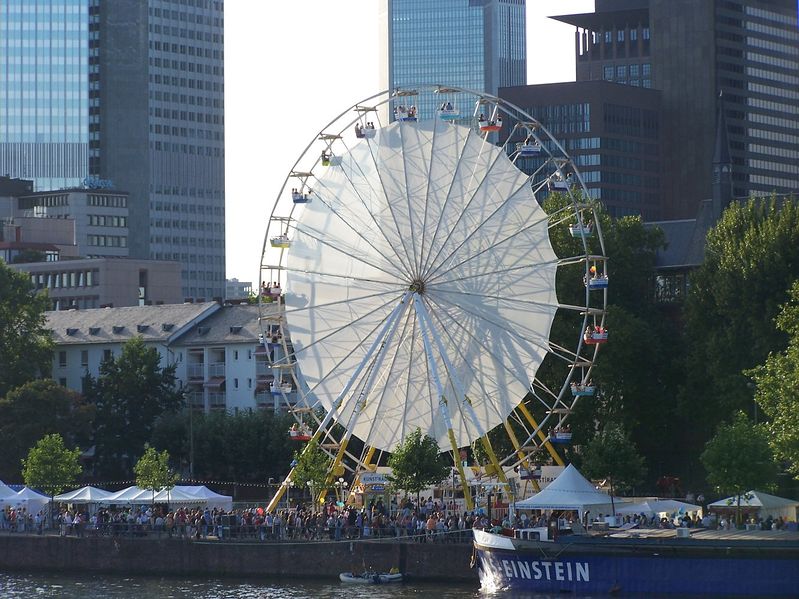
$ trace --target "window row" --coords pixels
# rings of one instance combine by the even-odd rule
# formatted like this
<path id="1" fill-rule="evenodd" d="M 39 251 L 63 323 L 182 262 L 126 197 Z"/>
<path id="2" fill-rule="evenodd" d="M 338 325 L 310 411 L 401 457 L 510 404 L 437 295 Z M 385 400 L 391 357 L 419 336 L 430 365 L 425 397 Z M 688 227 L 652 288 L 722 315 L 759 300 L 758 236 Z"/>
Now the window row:
<path id="1" fill-rule="evenodd" d="M 90 214 L 88 217 L 90 226 L 120 227 L 127 227 L 127 216 L 105 215 L 96 215 Z"/>
<path id="2" fill-rule="evenodd" d="M 91 287 L 99 285 L 98 276 L 98 271 L 94 270 L 83 270 L 77 271 L 50 273 L 30 273 L 31 282 L 37 290 L 44 289 L 74 288 L 79 287 Z"/>
<path id="3" fill-rule="evenodd" d="M 87 235 L 87 242 L 89 246 L 100 247 L 114 247 L 127 248 L 128 237 L 124 236 L 97 235 Z"/>

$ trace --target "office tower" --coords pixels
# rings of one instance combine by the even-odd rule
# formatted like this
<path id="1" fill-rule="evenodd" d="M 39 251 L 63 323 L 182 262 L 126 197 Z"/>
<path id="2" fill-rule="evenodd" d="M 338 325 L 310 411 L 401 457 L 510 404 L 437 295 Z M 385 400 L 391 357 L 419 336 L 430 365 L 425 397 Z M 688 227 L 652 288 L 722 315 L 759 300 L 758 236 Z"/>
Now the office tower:
<path id="1" fill-rule="evenodd" d="M 381 12 L 381 86 L 385 89 L 403 88 L 415 84 L 446 84 L 496 94 L 499 87 L 526 84 L 526 43 L 525 0 L 450 0 L 446 2 L 425 0 L 382 0 Z M 422 116 L 429 118 L 434 106 L 419 106 Z"/>
<path id="2" fill-rule="evenodd" d="M 33 179 L 37 192 L 88 185 L 114 188 L 129 193 L 130 257 L 181 261 L 182 290 L 185 297 L 223 297 L 225 272 L 224 200 L 223 1 L 207 0 L 0 0 L 0 173 Z"/>
<path id="3" fill-rule="evenodd" d="M 664 134 L 664 217 L 681 218 L 694 216 L 700 201 L 711 196 L 713 158 L 719 93 L 723 93 L 729 140 L 734 196 L 796 193 L 799 189 L 799 37 L 796 0 L 597 0 L 596 13 L 554 17 L 576 26 L 577 81 L 603 79 L 627 85 L 649 86 L 662 91 Z"/>
<path id="4" fill-rule="evenodd" d="M 634 89 L 599 80 L 535 85 L 501 88 L 499 94 L 501 98 L 522 109 L 540 122 L 559 142 L 577 166 L 590 196 L 601 201 L 609 214 L 616 217 L 641 214 L 645 219 L 659 219 L 662 200 L 662 133 L 661 92 L 651 89 Z M 531 175 L 540 167 L 544 157 L 518 157 L 515 164 Z"/>

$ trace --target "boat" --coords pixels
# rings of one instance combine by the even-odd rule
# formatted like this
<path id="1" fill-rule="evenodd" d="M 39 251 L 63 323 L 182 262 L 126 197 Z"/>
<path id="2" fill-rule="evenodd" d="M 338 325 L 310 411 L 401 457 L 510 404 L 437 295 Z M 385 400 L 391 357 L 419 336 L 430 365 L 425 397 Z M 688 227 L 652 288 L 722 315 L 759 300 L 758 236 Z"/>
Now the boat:
<path id="1" fill-rule="evenodd" d="M 483 589 L 530 593 L 570 593 L 578 595 L 615 593 L 644 596 L 672 594 L 726 597 L 796 597 L 799 586 L 799 534 L 786 532 L 778 535 L 692 529 L 628 531 L 614 534 L 603 533 L 564 534 L 556 529 L 545 527 L 496 531 L 474 529 L 474 555 Z"/>
<path id="2" fill-rule="evenodd" d="M 345 572 L 340 573 L 339 577 L 342 582 L 358 584 L 381 584 L 403 582 L 403 574 L 398 572 L 367 572 L 360 574 Z"/>

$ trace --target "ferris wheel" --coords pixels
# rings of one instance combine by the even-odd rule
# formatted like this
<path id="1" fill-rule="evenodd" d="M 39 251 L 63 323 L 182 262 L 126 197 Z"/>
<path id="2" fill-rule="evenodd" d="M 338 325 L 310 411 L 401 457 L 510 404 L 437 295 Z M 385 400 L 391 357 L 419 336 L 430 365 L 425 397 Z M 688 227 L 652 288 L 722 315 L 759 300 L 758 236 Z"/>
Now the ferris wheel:
<path id="1" fill-rule="evenodd" d="M 261 260 L 260 299 L 264 365 L 260 371 L 265 407 L 288 410 L 298 419 L 289 434 L 298 441 L 315 440 L 331 456 L 329 478 L 350 470 L 355 477 L 378 462 L 380 452 L 390 452 L 417 427 L 455 457 L 468 506 L 471 500 L 461 454 L 478 443 L 489 458 L 485 474 L 504 481 L 507 470 L 533 471 L 541 454 L 563 466 L 555 445 L 572 440 L 567 421 L 577 402 L 597 392 L 590 376 L 596 354 L 608 337 L 605 325 L 608 279 L 601 223 L 573 160 L 539 121 L 500 98 L 460 88 L 435 85 L 382 92 L 346 109 L 312 139 L 284 181 L 269 218 Z M 513 449 L 495 453 L 487 435 L 500 426 Z M 574 280 L 568 301 L 559 301 L 556 286 Z M 557 318 L 567 325 L 564 339 L 551 335 Z M 546 212 L 539 202 L 555 192 L 560 199 Z M 561 239 L 557 253 L 552 239 Z"/>

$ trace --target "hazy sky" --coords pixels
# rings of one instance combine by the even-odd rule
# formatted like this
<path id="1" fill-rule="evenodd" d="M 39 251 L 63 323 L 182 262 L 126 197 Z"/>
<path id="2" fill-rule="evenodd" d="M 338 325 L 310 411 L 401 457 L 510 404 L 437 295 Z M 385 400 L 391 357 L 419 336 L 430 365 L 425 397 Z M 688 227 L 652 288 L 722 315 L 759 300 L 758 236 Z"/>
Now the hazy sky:
<path id="1" fill-rule="evenodd" d="M 280 1 L 227 0 L 225 4 L 226 232 L 227 277 L 251 281 L 256 285 L 268 215 L 288 171 L 312 138 L 332 117 L 359 100 L 378 92 L 378 37 L 376 23 L 378 0 L 302 0 Z M 594 0 L 527 0 L 528 31 L 528 83 L 574 81 L 574 27 L 545 18 L 549 15 L 594 11 Z"/>

